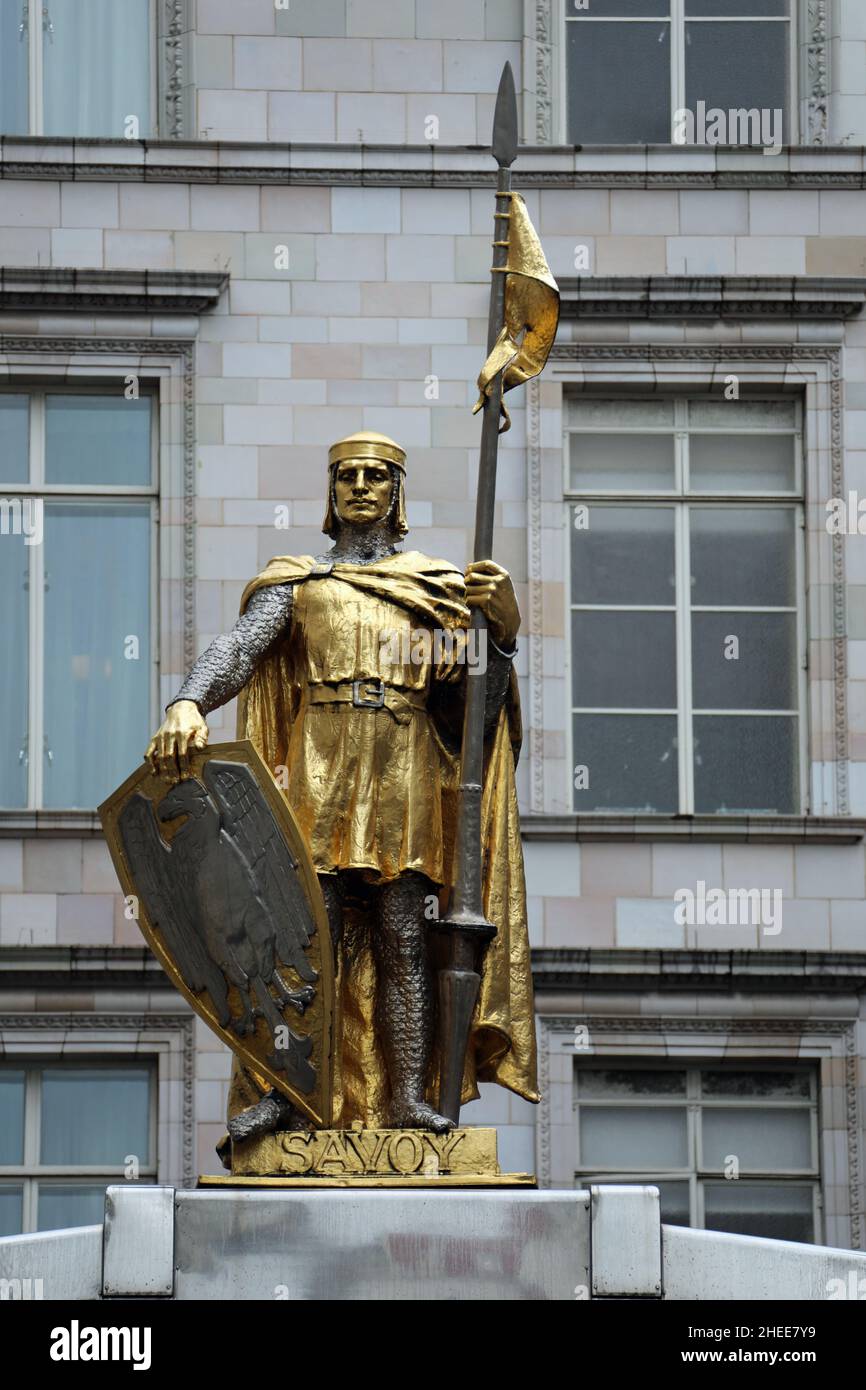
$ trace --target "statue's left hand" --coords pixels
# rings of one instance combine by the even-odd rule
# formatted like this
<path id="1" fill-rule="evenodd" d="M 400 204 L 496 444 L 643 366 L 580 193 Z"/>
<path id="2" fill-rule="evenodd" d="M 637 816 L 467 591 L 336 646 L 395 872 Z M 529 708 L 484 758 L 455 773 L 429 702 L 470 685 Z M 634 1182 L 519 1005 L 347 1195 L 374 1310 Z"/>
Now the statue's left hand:
<path id="1" fill-rule="evenodd" d="M 466 587 L 466 603 L 471 607 L 479 607 L 487 619 L 491 636 L 496 644 L 504 649 L 513 647 L 520 625 L 521 618 L 511 579 L 507 571 L 490 559 L 471 563 L 465 571 Z"/>

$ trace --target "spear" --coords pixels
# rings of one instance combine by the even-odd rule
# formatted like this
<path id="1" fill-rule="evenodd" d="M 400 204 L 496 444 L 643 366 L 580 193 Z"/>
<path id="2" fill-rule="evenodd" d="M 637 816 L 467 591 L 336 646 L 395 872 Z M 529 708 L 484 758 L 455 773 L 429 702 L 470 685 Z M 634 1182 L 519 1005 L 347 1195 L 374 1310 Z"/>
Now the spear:
<path id="1" fill-rule="evenodd" d="M 447 933 L 447 963 L 439 972 L 440 1037 L 441 1041 L 439 1111 L 457 1124 L 459 1118 L 461 1091 L 470 1026 L 480 986 L 479 953 L 497 932 L 484 915 L 482 892 L 481 816 L 485 698 L 485 680 L 469 674 L 467 678 L 456 823 L 454 880 L 450 903 L 440 927 Z M 506 62 L 499 85 L 493 124 L 492 153 L 498 166 L 494 219 L 493 257 L 488 324 L 488 354 L 492 351 L 504 323 L 511 171 L 517 152 L 517 109 L 514 79 L 510 64 Z M 503 376 L 501 369 L 493 379 L 484 401 L 473 555 L 475 561 L 492 558 L 495 491 Z M 478 608 L 472 610 L 470 627 L 476 635 L 476 652 L 486 640 L 487 620 Z"/>

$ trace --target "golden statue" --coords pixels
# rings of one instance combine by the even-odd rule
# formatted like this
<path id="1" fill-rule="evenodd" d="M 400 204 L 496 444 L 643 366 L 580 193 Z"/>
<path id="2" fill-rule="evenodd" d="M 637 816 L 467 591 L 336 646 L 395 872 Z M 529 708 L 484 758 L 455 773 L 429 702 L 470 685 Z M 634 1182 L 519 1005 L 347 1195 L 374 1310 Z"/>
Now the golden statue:
<path id="1" fill-rule="evenodd" d="M 405 452 L 393 439 L 368 431 L 340 440 L 329 452 L 328 493 L 323 530 L 334 542 L 326 555 L 276 557 L 244 590 L 239 621 L 198 659 L 145 755 L 162 776 L 180 780 L 190 772 L 190 750 L 206 746 L 208 712 L 239 694 L 237 735 L 252 742 L 282 789 L 304 836 L 323 892 L 335 955 L 333 1125 L 447 1132 L 454 1122 L 437 1109 L 436 971 L 444 952 L 436 931 L 451 885 L 463 702 L 469 681 L 484 681 L 485 717 L 482 835 L 485 915 L 496 929 L 480 960 L 481 981 L 467 1048 L 461 1099 L 475 1098 L 478 1080 L 498 1082 L 533 1102 L 537 1100 L 534 1019 L 522 859 L 514 776 L 521 731 L 513 660 L 520 616 L 508 572 L 488 559 L 460 571 L 451 563 L 398 547 L 407 531 L 404 496 Z M 279 1090 L 236 1060 L 229 1100 L 229 1133 L 235 1143 L 263 1134 L 305 1127 L 308 1122 Z M 473 650 L 468 624 L 473 607 L 486 617 L 488 638 Z"/>

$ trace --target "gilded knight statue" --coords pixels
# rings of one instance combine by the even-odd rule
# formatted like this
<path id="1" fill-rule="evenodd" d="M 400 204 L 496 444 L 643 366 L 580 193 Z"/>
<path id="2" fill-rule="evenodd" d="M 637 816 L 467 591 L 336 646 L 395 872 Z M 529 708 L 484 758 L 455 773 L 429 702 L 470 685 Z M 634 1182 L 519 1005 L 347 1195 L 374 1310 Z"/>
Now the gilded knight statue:
<path id="1" fill-rule="evenodd" d="M 337 1124 L 446 1132 L 453 1123 L 436 1110 L 436 970 L 443 949 L 436 925 L 448 902 L 463 703 L 467 680 L 486 682 L 482 839 L 485 913 L 497 929 L 480 962 L 481 984 L 467 1051 L 461 1099 L 473 1099 L 479 1080 L 498 1082 L 531 1101 L 538 1100 L 532 994 L 522 858 L 514 775 L 521 734 L 514 660 L 520 617 L 510 576 L 492 560 L 470 564 L 464 574 L 451 562 L 401 548 L 407 527 L 404 493 L 406 452 L 390 438 L 366 430 L 337 442 L 330 450 L 324 532 L 334 543 L 322 556 L 278 556 L 246 586 L 235 627 L 215 640 L 193 666 L 145 753 L 154 771 L 175 782 L 189 775 L 189 751 L 207 745 L 209 712 L 238 696 L 238 738 L 251 740 L 276 778 L 302 830 L 324 895 L 335 962 L 334 1112 Z M 235 1057 L 227 1125 L 234 1142 L 309 1125 L 288 1099 Z M 467 634 L 470 609 L 476 605 L 488 619 L 486 650 L 473 652 Z"/>

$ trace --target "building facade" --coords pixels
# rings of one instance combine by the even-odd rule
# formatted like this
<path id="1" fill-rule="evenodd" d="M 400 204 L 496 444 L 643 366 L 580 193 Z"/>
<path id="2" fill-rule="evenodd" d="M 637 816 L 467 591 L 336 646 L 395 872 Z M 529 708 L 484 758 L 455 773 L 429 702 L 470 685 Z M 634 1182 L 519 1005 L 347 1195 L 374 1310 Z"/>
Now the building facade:
<path id="1" fill-rule="evenodd" d="M 5 658 L 0 690 L 0 1234 L 98 1220 L 105 1183 L 120 1176 L 185 1185 L 218 1168 L 230 1056 L 164 981 L 120 895 L 94 808 L 132 769 L 194 656 L 234 621 L 243 584 L 275 554 L 319 551 L 328 444 L 367 425 L 404 444 L 412 544 L 465 565 L 469 558 L 480 424 L 470 412 L 486 342 L 494 174 L 488 144 L 496 89 L 506 59 L 518 80 L 523 145 L 514 173 L 563 294 L 560 334 L 543 377 L 516 394 L 500 455 L 494 556 L 514 575 L 524 620 L 518 656 L 525 736 L 519 779 L 536 981 L 542 1104 L 537 1108 L 490 1087 L 464 1118 L 499 1125 L 503 1165 L 561 1187 L 592 1179 L 658 1182 L 667 1221 L 862 1249 L 866 1009 L 866 544 L 859 503 L 866 491 L 866 9 L 856 0 L 192 0 L 0 1 L 0 582 Z M 234 737 L 233 706 L 209 719 L 212 741 Z"/>

